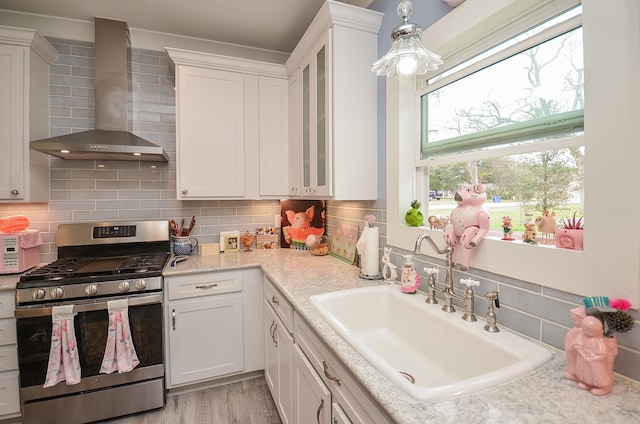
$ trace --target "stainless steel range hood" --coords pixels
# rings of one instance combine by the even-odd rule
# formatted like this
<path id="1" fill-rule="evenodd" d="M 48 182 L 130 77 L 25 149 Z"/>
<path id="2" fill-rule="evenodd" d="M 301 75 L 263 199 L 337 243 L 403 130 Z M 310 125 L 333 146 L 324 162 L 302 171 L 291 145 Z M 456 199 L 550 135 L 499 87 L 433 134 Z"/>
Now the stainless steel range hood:
<path id="1" fill-rule="evenodd" d="M 112 160 L 168 162 L 168 156 L 163 148 L 139 137 L 128 131 L 127 107 L 129 88 L 128 74 L 130 70 L 130 37 L 127 23 L 95 17 L 95 121 L 96 129 L 34 141 L 30 142 L 30 148 L 42 152 L 64 159 Z"/>

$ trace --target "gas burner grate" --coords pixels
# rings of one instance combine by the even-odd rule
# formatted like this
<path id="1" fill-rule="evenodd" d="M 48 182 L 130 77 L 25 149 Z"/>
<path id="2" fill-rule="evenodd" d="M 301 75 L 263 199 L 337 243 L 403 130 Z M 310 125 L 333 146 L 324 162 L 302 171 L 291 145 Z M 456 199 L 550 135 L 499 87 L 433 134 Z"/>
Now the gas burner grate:
<path id="1" fill-rule="evenodd" d="M 21 281 L 55 281 L 60 280 L 74 276 L 74 272 L 83 267 L 95 259 L 91 258 L 66 258 L 64 259 L 59 259 L 47 265 L 35 269 L 21 277 Z"/>
<path id="2" fill-rule="evenodd" d="M 169 254 L 165 252 L 159 252 L 157 253 L 152 253 L 133 256 L 129 258 L 116 268 L 116 274 L 140 273 L 147 272 L 158 272 L 162 270 L 168 258 Z"/>

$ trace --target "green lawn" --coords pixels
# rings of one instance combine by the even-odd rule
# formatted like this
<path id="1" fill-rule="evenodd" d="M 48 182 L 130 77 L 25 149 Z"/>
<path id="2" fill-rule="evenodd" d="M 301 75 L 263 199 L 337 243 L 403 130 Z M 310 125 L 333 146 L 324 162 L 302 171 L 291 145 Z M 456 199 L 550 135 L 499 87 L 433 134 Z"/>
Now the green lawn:
<path id="1" fill-rule="evenodd" d="M 519 202 L 502 199 L 500 203 L 493 203 L 489 198 L 485 204 L 491 216 L 491 228 L 495 230 L 502 230 L 502 217 L 507 215 L 512 217 L 513 232 L 524 232 L 524 223 L 529 219 L 533 220 L 540 215 L 542 211 L 532 211 L 530 216 L 526 215 L 524 209 Z M 428 207 L 427 216 L 438 214 L 445 216 L 449 216 L 452 209 L 456 207 L 457 203 L 451 198 L 444 198 L 440 200 L 433 200 L 429 202 Z M 556 219 L 560 222 L 563 217 L 567 217 L 580 208 L 578 203 L 566 204 L 561 208 L 551 211 L 555 213 Z"/>

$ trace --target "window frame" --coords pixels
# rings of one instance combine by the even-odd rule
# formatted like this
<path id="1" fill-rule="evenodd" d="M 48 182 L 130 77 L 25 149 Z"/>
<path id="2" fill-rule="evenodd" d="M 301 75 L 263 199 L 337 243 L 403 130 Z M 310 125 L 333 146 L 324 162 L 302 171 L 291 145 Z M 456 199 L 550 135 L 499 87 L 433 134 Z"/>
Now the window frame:
<path id="1" fill-rule="evenodd" d="M 614 7 L 595 0 L 583 0 L 583 36 L 585 52 L 585 126 L 584 145 L 587 152 L 585 159 L 585 214 L 588 232 L 583 251 L 536 248 L 523 243 L 511 244 L 494 237 L 487 238 L 472 252 L 471 269 L 482 270 L 531 283 L 540 290 L 558 290 L 587 296 L 602 295 L 626 297 L 636 306 L 640 300 L 640 220 L 629 217 L 629 211 L 640 211 L 640 196 L 624 196 L 627 191 L 621 181 L 635 181 L 640 178 L 640 168 L 633 163 L 640 154 L 640 143 L 636 142 L 634 123 L 639 109 L 634 99 L 640 97 L 640 78 L 635 70 L 640 64 L 640 26 L 637 21 L 640 2 L 624 2 Z M 411 251 L 419 234 L 427 232 L 443 245 L 442 232 L 423 228 L 408 227 L 403 222 L 404 213 L 421 188 L 416 163 L 420 148 L 419 137 L 419 102 L 416 95 L 419 84 L 415 79 L 398 77 L 386 80 L 387 224 L 387 244 Z M 522 31 L 525 26 L 567 9 L 580 2 L 573 0 L 544 0 L 533 4 L 516 0 L 496 0 L 489 3 L 475 0 L 469 0 L 424 31 L 423 40 L 426 47 L 441 55 L 445 61 L 442 72 L 460 63 L 465 53 L 470 57 Z M 605 190 L 616 198 L 626 198 L 624 207 L 612 208 L 594 201 Z M 625 226 L 624 237 L 612 237 L 615 223 Z M 442 259 L 425 244 L 422 249 L 422 254 Z"/>

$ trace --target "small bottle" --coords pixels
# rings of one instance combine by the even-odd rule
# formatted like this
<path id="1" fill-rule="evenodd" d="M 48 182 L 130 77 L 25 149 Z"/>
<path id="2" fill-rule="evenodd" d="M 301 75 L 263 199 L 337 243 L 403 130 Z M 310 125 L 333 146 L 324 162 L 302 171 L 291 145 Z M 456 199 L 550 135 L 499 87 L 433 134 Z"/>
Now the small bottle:
<path id="1" fill-rule="evenodd" d="M 414 266 L 413 261 L 413 255 L 407 254 L 409 255 L 405 255 L 405 261 L 402 268 L 401 277 L 401 292 L 409 294 L 415 294 L 419 286 L 420 282 L 420 277 L 417 273 Z"/>

